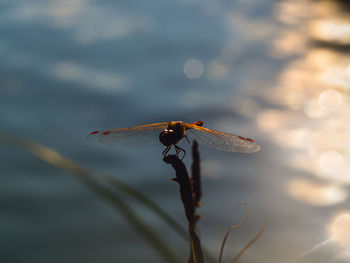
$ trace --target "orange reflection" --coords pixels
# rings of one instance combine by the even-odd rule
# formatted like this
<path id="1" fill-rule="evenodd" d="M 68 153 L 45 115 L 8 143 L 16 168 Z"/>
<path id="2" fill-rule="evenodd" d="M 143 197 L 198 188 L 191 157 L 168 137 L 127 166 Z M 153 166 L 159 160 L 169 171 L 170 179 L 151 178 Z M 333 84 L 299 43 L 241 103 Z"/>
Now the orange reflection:
<path id="1" fill-rule="evenodd" d="M 259 106 L 257 102 L 253 99 L 246 97 L 235 96 L 232 100 L 232 102 L 230 105 L 233 110 L 239 114 L 245 117 L 250 118 L 254 117 L 259 110 Z"/>
<path id="2" fill-rule="evenodd" d="M 279 38 L 275 39 L 273 43 L 273 49 L 271 54 L 278 57 L 291 55 L 298 54 L 306 50 L 306 43 L 304 38 L 299 34 L 295 32 L 291 31 L 285 31 L 287 32 L 282 32 Z"/>
<path id="3" fill-rule="evenodd" d="M 313 98 L 305 101 L 304 105 L 303 110 L 306 115 L 311 118 L 316 118 L 323 117 L 325 114 L 323 110 L 321 108 L 319 102 L 319 100 L 315 98 Z"/>
<path id="4" fill-rule="evenodd" d="M 208 70 L 209 76 L 209 78 L 214 80 L 216 79 L 220 79 L 227 75 L 228 71 L 229 73 L 229 68 L 223 62 L 217 61 L 213 61 L 209 66 Z"/>
<path id="5" fill-rule="evenodd" d="M 346 152 L 346 145 L 350 138 L 350 129 L 348 121 L 350 119 L 346 116 L 338 116 L 333 119 L 323 120 L 318 123 L 318 127 L 314 129 L 310 136 L 308 141 L 308 145 L 309 151 L 315 155 L 321 155 L 323 152 L 331 150 L 344 149 L 343 152 Z"/>
<path id="6" fill-rule="evenodd" d="M 330 65 L 324 68 L 320 74 L 320 81 L 327 85 L 341 89 L 346 89 L 350 88 L 349 77 L 348 78 L 347 65 L 343 63 L 338 62 L 338 64 Z"/>
<path id="7" fill-rule="evenodd" d="M 294 25 L 298 23 L 301 19 L 306 17 L 308 14 L 310 10 L 310 5 L 311 4 L 306 1 L 296 1 L 291 0 L 287 1 L 283 1 L 279 2 L 276 6 L 275 14 L 280 21 L 290 25 Z"/>
<path id="8" fill-rule="evenodd" d="M 349 262 L 350 256 L 350 211 L 346 210 L 348 211 L 343 211 L 338 213 L 333 219 L 330 223 L 327 228 L 329 236 L 331 241 L 338 245 L 341 250 L 338 250 L 337 255 L 336 253 L 336 258 L 345 262 Z"/>
<path id="9" fill-rule="evenodd" d="M 302 115 L 297 113 L 298 112 L 286 111 L 274 110 L 270 109 L 272 110 L 267 110 L 263 111 L 257 115 L 257 120 L 259 127 L 265 131 L 279 132 L 281 128 L 285 128 L 296 123 L 301 123 L 303 117 Z"/>
<path id="10" fill-rule="evenodd" d="M 306 179 L 297 178 L 292 180 L 288 183 L 287 188 L 288 194 L 295 199 L 306 203 L 315 206 L 328 206 L 337 204 L 342 202 L 347 198 L 347 193 L 341 188 L 337 186 L 318 183 L 316 183 Z"/>
<path id="11" fill-rule="evenodd" d="M 335 216 L 334 218 L 330 224 L 328 229 L 330 237 L 331 240 L 336 243 L 340 245 L 350 247 L 350 211 L 344 211 Z"/>
<path id="12" fill-rule="evenodd" d="M 203 161 L 202 164 L 203 176 L 214 178 L 218 178 L 222 176 L 223 171 L 222 166 L 220 163 L 220 162 L 213 160 L 205 160 L 207 161 Z"/>
<path id="13" fill-rule="evenodd" d="M 312 3 L 312 12 L 314 15 L 314 17 L 326 17 L 332 15 L 339 15 L 339 14 L 341 11 L 341 7 L 338 2 L 330 0 L 324 0 L 320 1 L 317 1 Z"/>
<path id="14" fill-rule="evenodd" d="M 338 153 L 340 152 L 335 151 L 331 150 L 333 151 L 327 151 L 323 153 L 322 154 L 320 157 L 320 161 L 319 159 L 321 169 L 328 173 L 335 173 L 342 169 L 344 164 L 344 160 L 342 154 Z"/>
<path id="15" fill-rule="evenodd" d="M 346 45 L 350 44 L 350 23 L 349 19 L 334 18 L 336 19 L 327 19 L 317 20 L 310 23 L 309 31 L 311 37 L 319 41 L 328 42 L 338 44 Z"/>
<path id="16" fill-rule="evenodd" d="M 319 99 L 319 104 L 323 109 L 327 111 L 331 111 L 335 110 L 341 105 L 343 101 L 343 97 L 341 93 L 333 89 L 327 89 L 320 94 Z"/>
<path id="17" fill-rule="evenodd" d="M 300 5 L 299 1 L 283 1 L 279 6 L 279 17 L 282 21 L 294 26 L 287 30 L 283 30 L 280 36 L 273 42 L 275 48 L 285 54 L 294 52 L 300 54 L 305 53 L 289 63 L 281 73 L 276 86 L 264 92 L 264 97 L 271 103 L 278 107 L 260 112 L 257 116 L 257 123 L 262 130 L 268 133 L 268 136 L 278 144 L 289 149 L 298 149 L 298 152 L 292 152 L 287 161 L 292 167 L 306 171 L 318 177 L 322 177 L 330 182 L 350 184 L 350 162 L 345 161 L 349 158 L 350 124 L 349 114 L 350 108 L 346 95 L 350 87 L 350 55 L 337 49 L 307 46 L 311 39 L 316 39 L 315 31 L 324 36 L 322 41 L 329 41 L 335 44 L 346 43 L 344 39 L 349 35 L 350 40 L 350 18 L 344 18 L 344 14 L 338 15 L 341 11 L 338 5 L 327 1 L 318 2 L 307 5 Z M 300 17 L 295 10 L 300 10 L 301 6 L 316 16 Z M 310 28 L 314 31 L 309 31 L 309 35 L 305 34 L 304 23 L 310 23 Z M 337 20 L 327 17 L 327 13 L 337 18 Z M 312 21 L 313 17 L 317 17 L 317 20 Z"/>
<path id="18" fill-rule="evenodd" d="M 307 142 L 310 135 L 310 130 L 306 128 L 290 128 L 292 129 L 285 130 L 279 133 L 274 134 L 273 137 L 279 145 L 286 146 L 297 149 L 306 149 L 307 145 Z"/>
<path id="19" fill-rule="evenodd" d="M 345 186 L 350 185 L 350 106 L 349 101 L 350 79 L 350 53 L 343 46 L 349 47 L 350 43 L 350 20 L 349 11 L 339 4 L 339 1 L 301 1 L 286 0 L 278 2 L 276 10 L 276 16 L 282 23 L 286 24 L 275 39 L 271 41 L 274 56 L 281 57 L 288 56 L 289 60 L 282 70 L 272 88 L 266 88 L 263 93 L 264 98 L 271 106 L 263 111 L 259 111 L 256 120 L 259 127 L 276 144 L 285 148 L 285 162 L 294 169 L 305 172 L 313 179 L 294 178 L 286 184 L 287 193 L 291 198 L 313 206 L 332 206 L 344 202 L 348 195 L 348 190 Z M 331 240 L 346 247 L 342 256 L 348 263 L 350 256 L 350 210 L 333 221 L 330 228 Z M 327 240 L 321 242 L 303 254 L 307 256 L 330 242 L 327 236 Z M 315 222 L 320 222 L 319 218 L 315 218 Z M 316 182 L 314 177 L 318 178 Z"/>
<path id="20" fill-rule="evenodd" d="M 332 183 L 343 184 L 350 184 L 350 176 L 349 178 L 350 170 L 349 165 L 344 160 L 344 156 L 336 154 L 335 155 L 333 151 L 329 151 L 322 154 L 314 153 L 303 152 L 296 154 L 288 159 L 288 163 L 291 167 L 299 169 L 307 172 L 314 176 L 322 178 L 327 181 Z"/>

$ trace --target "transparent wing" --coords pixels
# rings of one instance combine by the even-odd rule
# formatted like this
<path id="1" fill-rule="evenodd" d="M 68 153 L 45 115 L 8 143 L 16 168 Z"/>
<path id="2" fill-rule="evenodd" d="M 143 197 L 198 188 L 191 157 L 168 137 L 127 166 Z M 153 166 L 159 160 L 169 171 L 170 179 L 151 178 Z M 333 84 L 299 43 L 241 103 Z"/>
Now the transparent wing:
<path id="1" fill-rule="evenodd" d="M 121 128 L 104 130 L 92 132 L 85 138 L 90 141 L 97 142 L 119 146 L 128 146 L 151 145 L 155 145 L 160 143 L 159 138 L 159 134 L 168 126 L 168 121 L 163 123 L 158 123 L 136 126 L 128 128 Z"/>
<path id="2" fill-rule="evenodd" d="M 194 139 L 199 143 L 205 146 L 216 149 L 224 151 L 250 153 L 256 152 L 260 150 L 260 146 L 251 139 L 231 134 L 216 131 L 190 124 L 186 124 L 187 130 L 186 134 L 189 138 Z"/>

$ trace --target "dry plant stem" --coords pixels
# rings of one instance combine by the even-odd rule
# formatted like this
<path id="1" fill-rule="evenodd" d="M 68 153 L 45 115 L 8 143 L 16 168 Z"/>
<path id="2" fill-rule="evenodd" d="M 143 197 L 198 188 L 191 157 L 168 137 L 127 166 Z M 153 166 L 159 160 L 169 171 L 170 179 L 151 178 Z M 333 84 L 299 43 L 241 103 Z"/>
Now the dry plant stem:
<path id="1" fill-rule="evenodd" d="M 225 244 L 226 241 L 231 231 L 244 225 L 248 218 L 249 214 L 249 209 L 246 203 L 241 203 L 237 205 L 239 206 L 243 206 L 247 209 L 246 210 L 245 216 L 240 223 L 232 226 L 228 229 L 223 240 L 220 251 L 219 260 L 218 262 L 221 263 L 222 259 L 223 251 Z"/>
<path id="2" fill-rule="evenodd" d="M 200 163 L 199 150 L 198 143 L 194 140 L 192 147 L 192 157 L 193 161 L 191 166 L 191 170 L 192 174 L 191 180 L 193 192 L 193 198 L 195 207 L 199 207 L 200 205 L 200 199 L 202 195 L 201 185 L 200 168 Z"/>
<path id="3" fill-rule="evenodd" d="M 194 225 L 194 207 L 192 193 L 191 185 L 187 170 L 185 164 L 175 155 L 169 155 L 163 158 L 163 160 L 167 163 L 171 164 L 174 169 L 175 169 L 176 173 L 176 177 L 172 179 L 172 180 L 177 182 L 179 185 L 180 197 L 183 203 L 185 211 L 186 216 L 189 223 L 189 225 Z"/>
<path id="4" fill-rule="evenodd" d="M 230 261 L 230 263 L 234 263 L 238 261 L 238 260 L 252 244 L 256 242 L 264 232 L 267 227 L 269 223 L 270 222 L 266 222 L 262 228 L 256 236 L 246 244 L 242 250 Z"/>
<path id="5" fill-rule="evenodd" d="M 191 263 L 203 263 L 204 261 L 204 259 L 203 252 L 202 252 L 200 240 L 197 234 L 193 229 L 189 227 L 189 231 L 191 239 L 191 249 L 192 253 L 190 255 L 188 262 Z"/>
<path id="6" fill-rule="evenodd" d="M 190 180 L 185 164 L 175 155 L 167 155 L 163 160 L 167 163 L 171 164 L 175 170 L 176 174 L 176 178 L 172 179 L 179 184 L 180 197 L 183 203 L 187 220 L 188 220 L 188 227 L 190 236 L 191 244 L 191 252 L 188 263 L 204 263 L 204 258 L 203 253 L 198 235 L 196 233 L 196 220 L 198 217 L 195 213 L 195 207 L 194 198 L 198 195 L 198 204 L 200 197 L 200 184 L 196 184 L 195 180 L 200 180 L 199 170 L 198 168 L 195 177 Z M 193 166 L 195 165 L 199 168 L 199 161 L 198 144 L 195 148 L 198 157 L 194 162 Z M 198 190 L 194 190 L 193 185 L 197 185 Z"/>

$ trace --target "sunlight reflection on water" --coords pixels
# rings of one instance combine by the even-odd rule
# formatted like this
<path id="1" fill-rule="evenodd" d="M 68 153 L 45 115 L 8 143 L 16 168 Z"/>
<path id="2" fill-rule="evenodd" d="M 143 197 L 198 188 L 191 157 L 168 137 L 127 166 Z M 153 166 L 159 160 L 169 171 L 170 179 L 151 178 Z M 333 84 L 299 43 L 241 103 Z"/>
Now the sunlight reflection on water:
<path id="1" fill-rule="evenodd" d="M 266 108 L 257 115 L 257 122 L 261 129 L 269 134 L 278 145 L 290 150 L 284 161 L 296 170 L 296 177 L 291 179 L 286 186 L 287 194 L 292 198 L 309 205 L 316 206 L 332 206 L 341 204 L 346 200 L 348 193 L 346 186 L 350 184 L 350 121 L 349 88 L 350 84 L 349 71 L 350 55 L 343 51 L 342 46 L 348 48 L 350 41 L 350 17 L 336 1 L 320 1 L 316 2 L 298 1 L 283 1 L 276 6 L 276 17 L 288 27 L 272 43 L 272 55 L 278 57 L 287 57 L 292 58 L 280 75 L 277 84 L 272 89 L 268 89 L 263 93 L 266 100 L 277 107 Z M 349 229 L 349 214 L 342 214 L 337 216 L 331 224 L 330 231 L 331 240 L 336 243 L 349 246 L 349 232 L 344 229 Z M 308 178 L 298 177 L 298 171 L 307 173 Z M 342 260 L 349 261 L 349 254 L 343 253 Z M 328 211 L 328 218 L 332 214 Z M 322 249 L 322 245 L 316 249 Z"/>
<path id="2" fill-rule="evenodd" d="M 255 262 L 263 256 L 271 262 L 279 262 L 301 247 L 300 235 L 308 232 L 307 242 L 324 239 L 325 221 L 346 206 L 350 182 L 350 110 L 349 101 L 350 77 L 349 32 L 349 15 L 334 1 L 232 1 L 183 1 L 170 6 L 165 2 L 122 4 L 105 1 L 101 4 L 85 0 L 76 0 L 35 4 L 24 2 L 2 13 L 3 29 L 8 36 L 0 41 L 1 62 L 5 70 L 11 72 L 1 88 L 12 100 L 2 100 L 3 126 L 53 145 L 86 165 L 121 176 L 131 184 L 146 188 L 151 197 L 168 207 L 174 207 L 175 193 L 159 189 L 168 189 L 168 181 L 164 177 L 166 167 L 148 164 L 150 159 L 159 161 L 160 149 L 115 149 L 91 146 L 81 138 L 92 128 L 113 128 L 186 117 L 189 122 L 205 117 L 211 128 L 251 137 L 262 144 L 262 151 L 253 156 L 230 155 L 202 149 L 204 182 L 212 184 L 205 190 L 208 206 L 207 215 L 228 225 L 231 219 L 220 218 L 224 202 L 248 199 L 252 205 L 254 227 L 244 229 L 248 232 L 267 218 L 275 220 L 260 243 L 247 254 L 247 262 Z M 105 227 L 103 238 L 117 238 L 109 229 L 116 222 L 103 223 L 108 213 L 89 215 L 94 226 L 100 223 Z M 115 240 L 107 243 L 111 249 L 105 252 L 98 237 L 95 244 L 87 240 L 82 249 L 92 245 L 91 254 L 100 248 L 106 256 L 116 255 Z M 346 225 L 343 219 L 332 222 L 333 229 L 329 234 L 336 245 L 346 239 L 338 235 Z M 222 237 L 215 232 L 207 241 L 215 254 Z M 128 237 L 124 245 L 133 251 L 141 247 L 137 237 Z M 203 231 L 204 236 L 211 230 L 223 227 L 213 220 Z M 33 36 L 27 38 L 28 26 L 35 28 Z M 64 195 L 66 180 L 57 186 Z M 134 160 L 146 166 L 134 167 Z M 36 168 L 39 176 L 47 170 Z M 344 260 L 348 263 L 350 256 L 343 253 Z M 52 236 L 63 238 L 53 229 Z M 82 228 L 76 233 L 85 233 L 87 229 Z M 92 213 L 89 209 L 85 209 L 86 216 Z M 80 200 L 82 205 L 86 205 L 86 200 Z M 55 213 L 60 214 L 62 210 L 56 209 Z"/>
<path id="3" fill-rule="evenodd" d="M 333 205 L 338 204 L 346 200 L 347 196 L 347 192 L 343 189 L 335 185 L 330 185 L 326 184 L 316 183 L 311 180 L 304 179 L 300 178 L 296 178 L 291 180 L 288 184 L 287 190 L 290 195 L 297 200 L 301 201 L 314 206 L 329 206 Z"/>
<path id="4" fill-rule="evenodd" d="M 350 212 L 348 211 L 340 211 L 335 215 L 333 219 L 329 224 L 327 228 L 330 238 L 331 241 L 337 244 L 341 248 L 340 252 L 336 256 L 337 259 L 342 260 L 348 262 L 350 255 Z"/>
<path id="5" fill-rule="evenodd" d="M 152 23 L 151 18 L 143 15 L 132 15 L 119 8 L 110 9 L 102 5 L 95 4 L 86 0 L 80 0 L 66 1 L 49 1 L 42 5 L 38 5 L 35 3 L 25 3 L 13 9 L 9 16 L 14 17 L 20 21 L 41 23 L 43 21 L 54 27 L 62 28 L 73 31 L 76 41 L 82 44 L 88 44 L 102 40 L 107 40 L 124 37 L 130 34 L 142 31 L 146 31 L 150 29 Z"/>
<path id="6" fill-rule="evenodd" d="M 335 242 L 340 243 L 338 244 L 349 246 L 350 244 L 350 215 L 349 211 L 343 211 L 336 215 L 332 221 L 329 226 L 329 234 L 331 239 Z"/>
<path id="7" fill-rule="evenodd" d="M 350 57 L 341 52 L 310 47 L 306 55 L 296 59 L 295 62 L 291 62 L 281 74 L 280 80 L 275 89 L 275 95 L 266 97 L 272 102 L 278 105 L 282 105 L 294 111 L 267 109 L 259 114 L 257 120 L 262 129 L 272 133 L 272 137 L 281 145 L 287 147 L 292 147 L 296 146 L 300 149 L 309 150 L 304 153 L 297 153 L 302 158 L 291 158 L 292 164 L 301 167 L 316 175 L 321 174 L 331 180 L 337 178 L 344 178 L 343 182 L 348 182 L 346 174 L 350 170 L 349 164 L 344 162 L 344 158 L 348 159 L 349 152 L 348 145 L 350 139 L 349 120 L 350 105 L 344 102 L 345 91 L 349 85 L 349 80 L 347 73 Z M 298 2 L 286 1 L 279 6 L 281 12 L 279 18 L 283 21 L 295 25 L 299 23 L 306 22 L 313 17 L 312 13 L 306 20 L 300 17 L 293 17 L 294 12 L 305 5 Z M 320 34 L 326 34 L 330 31 L 339 30 L 343 33 L 337 35 L 346 38 L 348 34 L 344 33 L 345 24 L 334 23 L 331 28 L 324 29 Z M 303 48 L 293 44 L 287 32 L 285 35 L 286 43 L 292 45 L 296 49 L 304 52 Z M 285 50 L 285 46 L 274 45 L 275 49 Z M 327 39 L 327 41 L 339 44 L 338 40 Z M 311 11 L 317 12 L 318 8 L 313 9 L 308 6 Z M 308 161 L 301 165 L 303 157 Z M 336 7 L 332 3 L 333 13 Z M 271 91 L 266 91 L 265 94 L 271 94 Z M 307 113 L 307 117 L 303 116 L 303 112 Z M 313 33 L 309 37 L 314 38 Z M 299 31 L 298 37 L 302 36 Z M 307 37 L 303 36 L 308 42 Z M 327 4 L 323 2 L 318 4 Z M 295 128 L 299 126 L 304 128 Z"/>
<path id="8" fill-rule="evenodd" d="M 89 68 L 86 66 L 79 65 L 75 63 L 67 61 L 59 62 L 53 66 L 52 75 L 58 79 L 63 81 L 76 83 L 85 86 L 104 91 L 113 92 L 119 92 L 125 90 L 126 78 L 118 74 L 112 72 L 104 71 L 98 70 L 100 69 Z"/>
<path id="9" fill-rule="evenodd" d="M 323 41 L 332 43 L 345 45 L 350 44 L 350 25 L 349 23 L 350 21 L 348 17 L 346 20 L 340 20 L 338 17 L 333 19 L 328 19 L 312 21 L 310 24 L 310 35 L 315 39 L 319 41 Z"/>
<path id="10" fill-rule="evenodd" d="M 339 106 L 340 107 L 343 101 L 343 97 L 341 93 L 333 89 L 329 89 L 322 91 L 320 95 L 319 96 L 319 103 L 323 110 L 330 111 L 336 110 Z"/>

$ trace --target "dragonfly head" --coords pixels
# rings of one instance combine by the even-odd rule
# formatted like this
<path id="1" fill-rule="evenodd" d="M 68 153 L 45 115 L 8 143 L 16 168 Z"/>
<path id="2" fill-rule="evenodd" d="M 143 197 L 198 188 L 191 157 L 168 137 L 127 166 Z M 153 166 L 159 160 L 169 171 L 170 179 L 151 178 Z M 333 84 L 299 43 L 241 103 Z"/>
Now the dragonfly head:
<path id="1" fill-rule="evenodd" d="M 169 146 L 178 142 L 178 139 L 176 133 L 172 130 L 165 129 L 164 131 L 159 134 L 159 139 L 161 143 L 165 146 Z"/>

